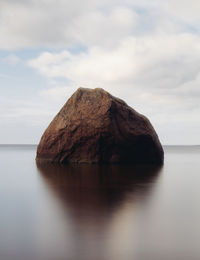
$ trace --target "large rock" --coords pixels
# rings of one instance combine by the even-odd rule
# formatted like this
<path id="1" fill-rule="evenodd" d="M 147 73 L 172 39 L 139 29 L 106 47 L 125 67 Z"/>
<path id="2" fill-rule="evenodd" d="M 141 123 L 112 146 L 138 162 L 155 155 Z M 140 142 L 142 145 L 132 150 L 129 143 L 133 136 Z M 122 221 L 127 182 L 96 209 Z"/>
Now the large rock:
<path id="1" fill-rule="evenodd" d="M 37 150 L 37 160 L 64 163 L 72 162 L 73 163 L 149 163 L 162 164 L 164 156 L 163 150 L 157 135 L 149 120 L 144 116 L 140 114 L 130 107 L 123 101 L 117 98 L 100 88 L 93 89 L 79 88 L 66 103 L 47 128 L 42 137 Z"/>

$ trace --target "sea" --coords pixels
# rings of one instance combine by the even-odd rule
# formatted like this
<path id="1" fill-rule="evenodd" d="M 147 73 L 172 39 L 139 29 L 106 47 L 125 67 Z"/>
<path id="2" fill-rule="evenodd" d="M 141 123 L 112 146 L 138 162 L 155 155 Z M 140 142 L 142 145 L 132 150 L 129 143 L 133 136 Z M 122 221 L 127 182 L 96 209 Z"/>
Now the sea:
<path id="1" fill-rule="evenodd" d="M 143 165 L 71 165 L 37 164 L 35 160 L 37 145 L 0 145 L 0 260 L 180 260 L 200 260 L 200 146 L 165 146 L 165 161 L 163 166 Z"/>

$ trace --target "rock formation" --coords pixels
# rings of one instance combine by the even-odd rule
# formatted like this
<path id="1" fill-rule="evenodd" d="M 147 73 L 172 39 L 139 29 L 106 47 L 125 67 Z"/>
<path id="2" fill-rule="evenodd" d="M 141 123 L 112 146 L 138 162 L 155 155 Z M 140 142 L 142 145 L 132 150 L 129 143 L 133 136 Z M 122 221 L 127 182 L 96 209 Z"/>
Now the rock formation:
<path id="1" fill-rule="evenodd" d="M 99 88 L 93 89 L 79 88 L 66 103 L 50 124 L 44 133 L 38 146 L 36 159 L 39 161 L 44 161 L 64 163 L 148 163 L 163 164 L 164 153 L 156 132 L 147 118 L 140 114 L 130 107 L 123 101 L 113 96 L 104 90 Z"/>

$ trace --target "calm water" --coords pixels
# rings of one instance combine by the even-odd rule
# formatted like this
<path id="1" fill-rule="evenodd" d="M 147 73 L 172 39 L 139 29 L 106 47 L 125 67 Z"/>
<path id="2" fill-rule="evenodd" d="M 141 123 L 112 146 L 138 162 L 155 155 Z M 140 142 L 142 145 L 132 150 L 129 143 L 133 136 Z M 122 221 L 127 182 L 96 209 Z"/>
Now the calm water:
<path id="1" fill-rule="evenodd" d="M 165 147 L 165 165 L 161 168 L 156 167 L 108 166 L 85 165 L 79 166 L 55 166 L 36 165 L 35 159 L 36 146 L 8 146 L 0 145 L 0 170 L 1 177 L 0 186 L 0 260 L 8 260 L 125 260 L 200 260 L 200 147 Z"/>

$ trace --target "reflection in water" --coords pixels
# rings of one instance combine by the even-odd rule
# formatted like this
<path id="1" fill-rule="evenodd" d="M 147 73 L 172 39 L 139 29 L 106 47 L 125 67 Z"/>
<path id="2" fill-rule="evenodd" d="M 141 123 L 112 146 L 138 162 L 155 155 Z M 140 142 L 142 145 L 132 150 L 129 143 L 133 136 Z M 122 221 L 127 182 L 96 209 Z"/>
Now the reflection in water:
<path id="1" fill-rule="evenodd" d="M 106 165 L 101 166 L 97 165 L 64 165 L 42 164 L 36 164 L 40 172 L 48 186 L 62 201 L 64 206 L 70 207 L 72 211 L 85 211 L 89 212 L 88 217 L 93 216 L 98 217 L 104 214 L 111 213 L 125 201 L 127 194 L 135 195 L 135 200 L 139 195 L 146 196 L 150 192 L 159 172 L 159 168 L 155 166 L 124 166 L 114 165 L 110 166 Z M 82 217 L 79 214 L 78 217 Z"/>
<path id="2" fill-rule="evenodd" d="M 154 167 L 134 167 L 126 165 L 99 166 L 95 165 L 76 165 L 72 166 L 40 165 L 36 169 L 35 160 L 36 147 L 24 146 L 0 146 L 1 169 L 0 194 L 0 205 L 1 209 L 0 220 L 0 260 L 170 260 L 200 260 L 200 250 L 199 244 L 200 238 L 200 227 L 199 223 L 200 215 L 200 184 L 200 147 L 165 147 L 165 164 L 162 170 Z"/>
<path id="3" fill-rule="evenodd" d="M 61 203 L 61 207 L 64 212 L 65 224 L 70 226 L 70 230 L 66 236 L 66 244 L 74 244 L 74 247 L 70 246 L 62 257 L 66 259 L 96 259 L 94 260 L 102 259 L 133 259 L 134 253 L 134 220 L 135 214 L 134 209 L 139 201 L 144 201 L 149 199 L 153 190 L 154 185 L 160 172 L 160 168 L 156 166 L 107 165 L 65 165 L 43 164 L 37 164 L 38 169 L 48 188 L 52 193 Z"/>

